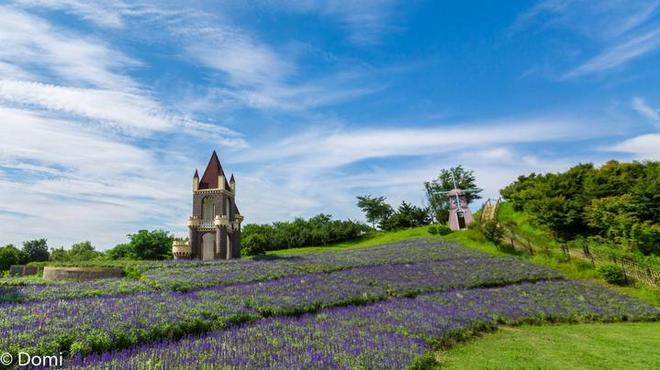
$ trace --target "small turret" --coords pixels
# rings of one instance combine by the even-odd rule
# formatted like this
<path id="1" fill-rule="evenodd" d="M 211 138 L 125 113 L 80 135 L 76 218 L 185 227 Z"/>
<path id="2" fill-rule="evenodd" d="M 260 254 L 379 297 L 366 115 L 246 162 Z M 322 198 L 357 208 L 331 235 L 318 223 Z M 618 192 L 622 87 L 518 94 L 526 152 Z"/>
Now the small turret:
<path id="1" fill-rule="evenodd" d="M 229 184 L 232 192 L 235 192 L 236 188 L 236 184 L 235 179 L 233 173 L 232 173 Z"/>
<path id="2" fill-rule="evenodd" d="M 193 178 L 193 191 L 198 191 L 199 189 L 199 175 L 197 170 L 196 168 Z"/>

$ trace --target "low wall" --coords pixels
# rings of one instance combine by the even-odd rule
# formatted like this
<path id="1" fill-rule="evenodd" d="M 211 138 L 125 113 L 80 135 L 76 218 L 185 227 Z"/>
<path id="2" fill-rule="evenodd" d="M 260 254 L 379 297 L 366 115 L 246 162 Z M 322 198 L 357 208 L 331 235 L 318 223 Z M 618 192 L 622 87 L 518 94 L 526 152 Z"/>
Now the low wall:
<path id="1" fill-rule="evenodd" d="M 108 278 L 113 278 L 122 277 L 123 275 L 122 269 L 116 268 L 88 268 L 66 267 L 44 267 L 43 274 L 43 278 L 46 280 L 65 280 L 84 281 Z"/>
<path id="2" fill-rule="evenodd" d="M 35 275 L 39 273 L 43 268 L 41 267 L 35 266 L 17 265 L 14 265 L 10 266 L 10 276 L 20 276 Z"/>

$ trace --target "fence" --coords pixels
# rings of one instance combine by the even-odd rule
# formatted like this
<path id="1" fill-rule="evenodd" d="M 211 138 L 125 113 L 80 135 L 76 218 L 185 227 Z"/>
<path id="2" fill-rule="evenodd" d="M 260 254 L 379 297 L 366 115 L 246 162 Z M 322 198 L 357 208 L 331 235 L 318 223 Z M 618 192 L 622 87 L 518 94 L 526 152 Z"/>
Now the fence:
<path id="1" fill-rule="evenodd" d="M 564 257 L 569 259 L 572 258 L 589 261 L 595 266 L 601 265 L 607 263 L 612 263 L 621 266 L 627 279 L 638 281 L 653 286 L 660 287 L 660 271 L 635 263 L 632 259 L 623 257 L 616 257 L 597 252 L 591 250 L 585 245 L 581 251 L 569 248 L 566 244 L 561 244 L 561 252 Z M 527 239 L 522 237 L 514 231 L 505 227 L 505 235 L 509 244 L 513 250 L 524 252 L 532 255 L 539 252 L 549 252 L 549 250 L 536 247 Z"/>

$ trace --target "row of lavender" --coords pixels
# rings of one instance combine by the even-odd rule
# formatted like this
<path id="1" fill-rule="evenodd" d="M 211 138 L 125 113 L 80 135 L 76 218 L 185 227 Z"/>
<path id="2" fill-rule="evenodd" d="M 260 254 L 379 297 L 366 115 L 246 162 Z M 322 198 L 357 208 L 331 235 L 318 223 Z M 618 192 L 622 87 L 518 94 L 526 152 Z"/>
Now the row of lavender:
<path id="1" fill-rule="evenodd" d="M 73 353 L 86 353 L 130 346 L 145 342 L 222 328 L 229 324 L 277 314 L 297 314 L 340 305 L 362 304 L 384 299 L 390 296 L 414 295 L 421 292 L 442 291 L 451 289 L 503 285 L 524 281 L 535 281 L 561 278 L 559 274 L 553 270 L 525 263 L 513 258 L 480 257 L 411 264 L 384 265 L 357 268 L 328 273 L 307 274 L 260 282 L 244 283 L 185 292 L 144 293 L 64 300 L 56 299 L 20 304 L 4 304 L 0 305 L 0 347 L 11 352 L 24 351 L 49 354 L 62 350 Z"/>
<path id="2" fill-rule="evenodd" d="M 337 271 L 351 268 L 389 264 L 400 264 L 430 261 L 444 261 L 472 257 L 487 257 L 488 255 L 455 244 L 429 239 L 420 239 L 367 248 L 330 253 L 319 253 L 262 260 L 236 260 L 222 262 L 186 262 L 180 263 L 166 262 L 145 262 L 146 266 L 153 266 L 143 271 L 142 280 L 130 279 L 106 279 L 97 281 L 60 284 L 62 283 L 38 284 L 33 283 L 25 284 L 25 280 L 17 279 L 9 280 L 7 284 L 0 284 L 0 301 L 9 302 L 25 302 L 57 298 L 65 299 L 168 290 L 183 291 L 199 288 L 218 286 L 241 282 L 259 281 L 312 273 Z M 13 281 L 15 285 L 9 284 Z"/>
<path id="3" fill-rule="evenodd" d="M 142 369 L 213 368 L 249 369 L 260 368 L 287 369 L 319 369 L 336 368 L 397 369 L 404 368 L 434 347 L 461 338 L 474 331 L 488 329 L 499 323 L 516 324 L 528 322 L 647 320 L 660 320 L 660 310 L 633 299 L 593 285 L 567 281 L 552 281 L 508 286 L 501 288 L 461 290 L 419 296 L 415 298 L 398 298 L 364 306 L 351 306 L 324 310 L 315 315 L 266 319 L 220 331 L 196 338 L 190 337 L 177 341 L 164 341 L 116 352 L 109 352 L 85 357 L 78 355 L 68 365 L 73 368 L 91 368 L 95 369 L 118 368 Z"/>

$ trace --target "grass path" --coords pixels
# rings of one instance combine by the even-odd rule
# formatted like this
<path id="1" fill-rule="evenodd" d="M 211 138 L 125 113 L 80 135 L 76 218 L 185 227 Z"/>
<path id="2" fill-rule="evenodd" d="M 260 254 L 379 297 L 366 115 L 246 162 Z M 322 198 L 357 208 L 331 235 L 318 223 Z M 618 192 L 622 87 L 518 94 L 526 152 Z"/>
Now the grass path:
<path id="1" fill-rule="evenodd" d="M 475 340 L 461 344 L 448 351 L 439 353 L 438 357 L 441 363 L 440 369 L 528 368 L 541 369 L 660 369 L 660 322 L 650 323 L 584 324 L 572 325 L 528 326 L 513 328 L 506 327 L 494 333 L 486 334 Z"/>

